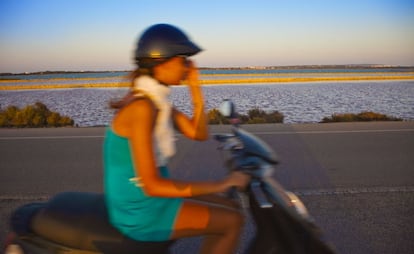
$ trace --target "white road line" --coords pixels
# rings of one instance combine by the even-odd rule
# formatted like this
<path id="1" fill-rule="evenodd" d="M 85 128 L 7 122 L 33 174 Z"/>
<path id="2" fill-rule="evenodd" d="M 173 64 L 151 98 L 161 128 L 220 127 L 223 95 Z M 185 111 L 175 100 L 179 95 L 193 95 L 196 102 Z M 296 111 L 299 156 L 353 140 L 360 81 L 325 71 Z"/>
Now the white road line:
<path id="1" fill-rule="evenodd" d="M 294 191 L 295 194 L 299 196 L 317 196 L 340 195 L 358 194 L 387 193 L 391 193 L 410 192 L 414 192 L 414 186 L 397 186 L 395 187 L 371 187 L 349 188 L 338 188 L 332 189 L 300 190 Z"/>
<path id="2" fill-rule="evenodd" d="M 41 195 L 37 196 L 33 195 L 32 196 L 28 195 L 0 195 L 0 202 L 3 201 L 44 201 L 49 199 L 53 196 L 49 195 Z"/>
<path id="3" fill-rule="evenodd" d="M 372 133 L 393 132 L 414 132 L 414 129 L 382 129 L 378 130 L 353 130 L 345 131 L 347 130 L 339 131 L 284 131 L 264 132 L 253 132 L 254 134 L 261 135 L 282 135 L 303 134 L 336 134 L 357 133 Z"/>
<path id="4" fill-rule="evenodd" d="M 377 130 L 354 130 L 324 131 L 275 131 L 263 132 L 257 131 L 259 132 L 251 131 L 251 132 L 257 135 L 282 135 L 305 134 L 336 134 L 359 133 L 372 133 L 395 132 L 414 132 L 414 129 L 381 129 Z M 0 140 L 32 140 L 55 139 L 84 139 L 103 138 L 103 135 L 92 135 L 88 136 L 37 136 L 5 137 L 0 137 Z M 216 133 L 211 133 L 211 135 L 218 134 L 224 132 L 218 132 Z M 230 128 L 227 132 L 231 132 Z M 177 136 L 181 136 L 181 134 L 177 134 Z"/>
<path id="5" fill-rule="evenodd" d="M 0 140 L 27 140 L 54 139 L 83 139 L 98 138 L 102 138 L 105 136 L 101 135 L 99 136 L 31 136 L 13 137 L 0 137 Z"/>
<path id="6" fill-rule="evenodd" d="M 349 188 L 343 188 L 321 189 L 317 189 L 299 190 L 293 191 L 296 195 L 301 196 L 321 196 L 344 195 L 369 194 L 399 193 L 410 193 L 414 192 L 414 186 L 397 186 L 395 187 L 371 187 Z M 37 195 L 17 194 L 13 195 L 12 194 L 8 195 L 0 195 L 0 202 L 5 201 L 41 201 L 50 199 L 53 196 L 41 194 Z"/>

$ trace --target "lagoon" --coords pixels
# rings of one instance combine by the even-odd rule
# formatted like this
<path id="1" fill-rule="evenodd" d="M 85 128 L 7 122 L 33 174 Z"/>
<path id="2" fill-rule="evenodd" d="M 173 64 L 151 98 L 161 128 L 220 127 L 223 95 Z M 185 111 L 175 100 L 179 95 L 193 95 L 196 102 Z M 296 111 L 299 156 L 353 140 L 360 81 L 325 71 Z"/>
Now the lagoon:
<path id="1" fill-rule="evenodd" d="M 317 123 L 324 117 L 330 116 L 334 113 L 358 113 L 364 111 L 372 111 L 409 120 L 414 120 L 414 81 L 388 81 L 316 82 L 280 83 L 216 85 L 204 85 L 203 89 L 205 96 L 207 110 L 217 108 L 223 99 L 231 99 L 236 103 L 237 109 L 241 114 L 252 108 L 259 108 L 269 111 L 277 110 L 285 115 L 284 123 Z M 108 106 L 109 101 L 123 96 L 128 88 L 92 88 L 88 89 L 63 89 L 0 91 L 0 106 L 16 105 L 20 107 L 40 101 L 46 104 L 50 109 L 71 117 L 75 120 L 75 124 L 81 127 L 108 125 L 113 115 L 113 111 Z M 187 88 L 183 86 L 174 86 L 172 90 L 171 98 L 175 106 L 186 113 L 191 113 L 191 105 Z"/>

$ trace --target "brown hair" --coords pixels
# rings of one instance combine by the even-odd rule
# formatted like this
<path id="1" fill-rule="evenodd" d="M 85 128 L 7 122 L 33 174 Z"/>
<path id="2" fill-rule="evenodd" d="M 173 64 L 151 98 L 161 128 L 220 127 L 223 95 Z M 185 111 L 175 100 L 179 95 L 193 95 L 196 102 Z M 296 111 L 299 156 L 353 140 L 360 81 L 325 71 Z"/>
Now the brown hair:
<path id="1" fill-rule="evenodd" d="M 130 89 L 126 95 L 122 98 L 118 100 L 111 100 L 109 104 L 110 108 L 119 110 L 136 99 L 135 94 L 136 92 L 133 91 L 134 81 L 137 78 L 143 75 L 147 75 L 152 76 L 152 69 L 144 68 L 138 68 L 133 71 L 127 76 L 127 79 L 130 80 Z"/>

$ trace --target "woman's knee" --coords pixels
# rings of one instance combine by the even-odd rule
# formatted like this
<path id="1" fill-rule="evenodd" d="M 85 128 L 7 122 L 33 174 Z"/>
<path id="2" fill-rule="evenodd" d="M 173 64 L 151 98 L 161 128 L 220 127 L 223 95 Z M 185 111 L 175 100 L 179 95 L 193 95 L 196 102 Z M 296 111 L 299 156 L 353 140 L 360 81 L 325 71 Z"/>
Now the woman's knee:
<path id="1" fill-rule="evenodd" d="M 210 209 L 210 226 L 214 228 L 218 228 L 224 231 L 232 230 L 232 231 L 236 230 L 238 231 L 244 224 L 244 215 L 239 211 L 233 209 L 219 208 L 215 208 L 215 207 Z"/>
<path id="2" fill-rule="evenodd" d="M 232 222 L 234 226 L 235 227 L 240 228 L 244 225 L 245 219 L 244 214 L 239 211 L 232 211 L 234 215 L 232 217 L 233 221 Z"/>

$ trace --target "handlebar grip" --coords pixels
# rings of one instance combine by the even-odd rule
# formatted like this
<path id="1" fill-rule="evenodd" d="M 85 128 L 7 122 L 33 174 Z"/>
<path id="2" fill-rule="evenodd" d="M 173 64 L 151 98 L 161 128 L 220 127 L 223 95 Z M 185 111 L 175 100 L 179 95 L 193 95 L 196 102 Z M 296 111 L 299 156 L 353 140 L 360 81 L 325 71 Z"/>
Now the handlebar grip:
<path id="1" fill-rule="evenodd" d="M 232 137 L 234 137 L 234 135 L 230 134 L 216 134 L 213 136 L 215 140 L 222 142 L 224 142 L 228 139 Z"/>
<path id="2" fill-rule="evenodd" d="M 267 198 L 265 194 L 261 188 L 260 183 L 256 182 L 253 182 L 251 185 L 251 191 L 256 201 L 262 209 L 263 208 L 268 208 L 273 207 L 273 205 Z"/>

